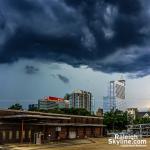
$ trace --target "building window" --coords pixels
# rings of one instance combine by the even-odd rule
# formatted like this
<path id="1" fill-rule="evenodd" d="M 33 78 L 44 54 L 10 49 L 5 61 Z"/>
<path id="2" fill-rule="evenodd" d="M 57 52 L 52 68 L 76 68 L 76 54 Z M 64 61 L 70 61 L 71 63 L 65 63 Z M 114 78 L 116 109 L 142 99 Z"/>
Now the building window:
<path id="1" fill-rule="evenodd" d="M 12 138 L 12 131 L 9 131 L 9 140 L 13 139 Z"/>
<path id="2" fill-rule="evenodd" d="M 19 131 L 16 131 L 16 139 L 19 139 Z"/>
<path id="3" fill-rule="evenodd" d="M 2 131 L 2 139 L 5 140 L 6 138 L 6 132 L 4 131 Z"/>

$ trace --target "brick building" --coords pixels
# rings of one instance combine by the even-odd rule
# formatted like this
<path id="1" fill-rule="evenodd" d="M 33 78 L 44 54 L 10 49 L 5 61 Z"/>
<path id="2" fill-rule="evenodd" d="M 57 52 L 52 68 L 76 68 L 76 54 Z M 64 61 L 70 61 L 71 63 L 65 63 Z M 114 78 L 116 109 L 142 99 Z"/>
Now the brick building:
<path id="1" fill-rule="evenodd" d="M 53 140 L 72 139 L 76 138 L 97 137 L 99 137 L 103 135 L 103 117 L 101 116 L 97 117 L 91 116 L 81 116 L 73 115 L 57 114 L 49 113 L 33 112 L 27 111 L 7 110 L 0 110 L 0 139 L 1 143 L 34 143 L 39 144 L 47 142 Z"/>

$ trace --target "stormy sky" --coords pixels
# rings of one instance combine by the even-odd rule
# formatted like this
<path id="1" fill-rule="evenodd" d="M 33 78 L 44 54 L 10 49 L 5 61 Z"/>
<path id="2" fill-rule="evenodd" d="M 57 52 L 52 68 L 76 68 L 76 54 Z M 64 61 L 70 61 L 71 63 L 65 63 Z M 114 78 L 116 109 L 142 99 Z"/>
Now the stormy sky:
<path id="1" fill-rule="evenodd" d="M 29 103 L 34 103 L 39 98 L 46 95 L 58 96 L 63 97 L 65 93 L 69 93 L 74 89 L 78 88 L 92 91 L 97 105 L 101 105 L 103 96 L 107 94 L 107 85 L 109 80 L 119 79 L 122 74 L 127 81 L 127 105 L 131 106 L 150 107 L 148 103 L 150 99 L 149 85 L 150 81 L 149 75 L 150 71 L 150 2 L 146 0 L 63 0 L 0 0 L 0 93 L 1 107 L 5 107 L 12 103 L 19 101 L 25 105 Z"/>

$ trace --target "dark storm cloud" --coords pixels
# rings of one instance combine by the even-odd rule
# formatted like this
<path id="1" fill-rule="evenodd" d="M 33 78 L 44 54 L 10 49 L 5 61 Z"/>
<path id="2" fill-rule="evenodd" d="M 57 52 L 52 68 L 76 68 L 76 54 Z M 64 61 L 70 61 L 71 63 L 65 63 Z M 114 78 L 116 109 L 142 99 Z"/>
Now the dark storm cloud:
<path id="1" fill-rule="evenodd" d="M 69 79 L 67 77 L 60 74 L 57 75 L 58 77 L 63 83 L 68 84 L 69 83 Z"/>
<path id="2" fill-rule="evenodd" d="M 106 72 L 127 72 L 132 73 L 140 72 L 146 75 L 149 71 L 150 61 L 150 52 L 149 47 L 145 52 L 145 47 L 148 47 L 150 29 L 149 18 L 150 20 L 149 11 L 149 3 L 145 0 L 79 0 L 35 0 L 0 0 L 0 63 L 10 63 L 23 58 L 30 59 L 34 59 L 59 62 L 64 62 L 76 67 L 83 65 L 87 65 L 95 70 L 100 70 Z M 134 53 L 134 47 L 139 49 Z M 107 60 L 111 57 L 110 61 Z"/>
<path id="3" fill-rule="evenodd" d="M 35 74 L 40 70 L 36 67 L 27 65 L 25 67 L 25 72 L 28 74 Z"/>

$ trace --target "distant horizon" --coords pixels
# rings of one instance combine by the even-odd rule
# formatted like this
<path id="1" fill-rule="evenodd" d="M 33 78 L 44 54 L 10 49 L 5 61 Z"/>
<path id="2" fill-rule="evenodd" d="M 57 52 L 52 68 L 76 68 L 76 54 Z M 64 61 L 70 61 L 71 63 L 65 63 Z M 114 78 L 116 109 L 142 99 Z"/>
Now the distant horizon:
<path id="1" fill-rule="evenodd" d="M 38 99 L 41 99 L 39 98 L 37 99 L 33 99 L 31 102 L 31 99 L 27 99 L 22 101 L 21 99 L 19 100 L 14 100 L 10 99 L 12 100 L 7 100 L 8 101 L 12 102 L 9 104 L 7 103 L 8 104 L 3 106 L 5 107 L 1 107 L 0 105 L 0 109 L 7 109 L 12 105 L 18 103 L 22 105 L 23 107 L 23 109 L 27 110 L 28 109 L 28 105 L 31 104 L 38 104 Z M 143 107 L 138 107 L 135 105 L 136 106 L 131 105 L 131 106 L 126 107 L 129 108 L 136 108 L 140 111 L 150 111 L 150 107 L 145 107 L 147 106 Z M 102 106 L 98 106 L 97 108 L 96 106 L 96 109 L 93 110 L 95 111 L 99 108 L 104 108 Z M 5 100 L 1 100 L 0 98 L 1 103 L 2 102 L 6 102 L 6 100 Z M 148 99 L 147 101 L 149 101 Z"/>

